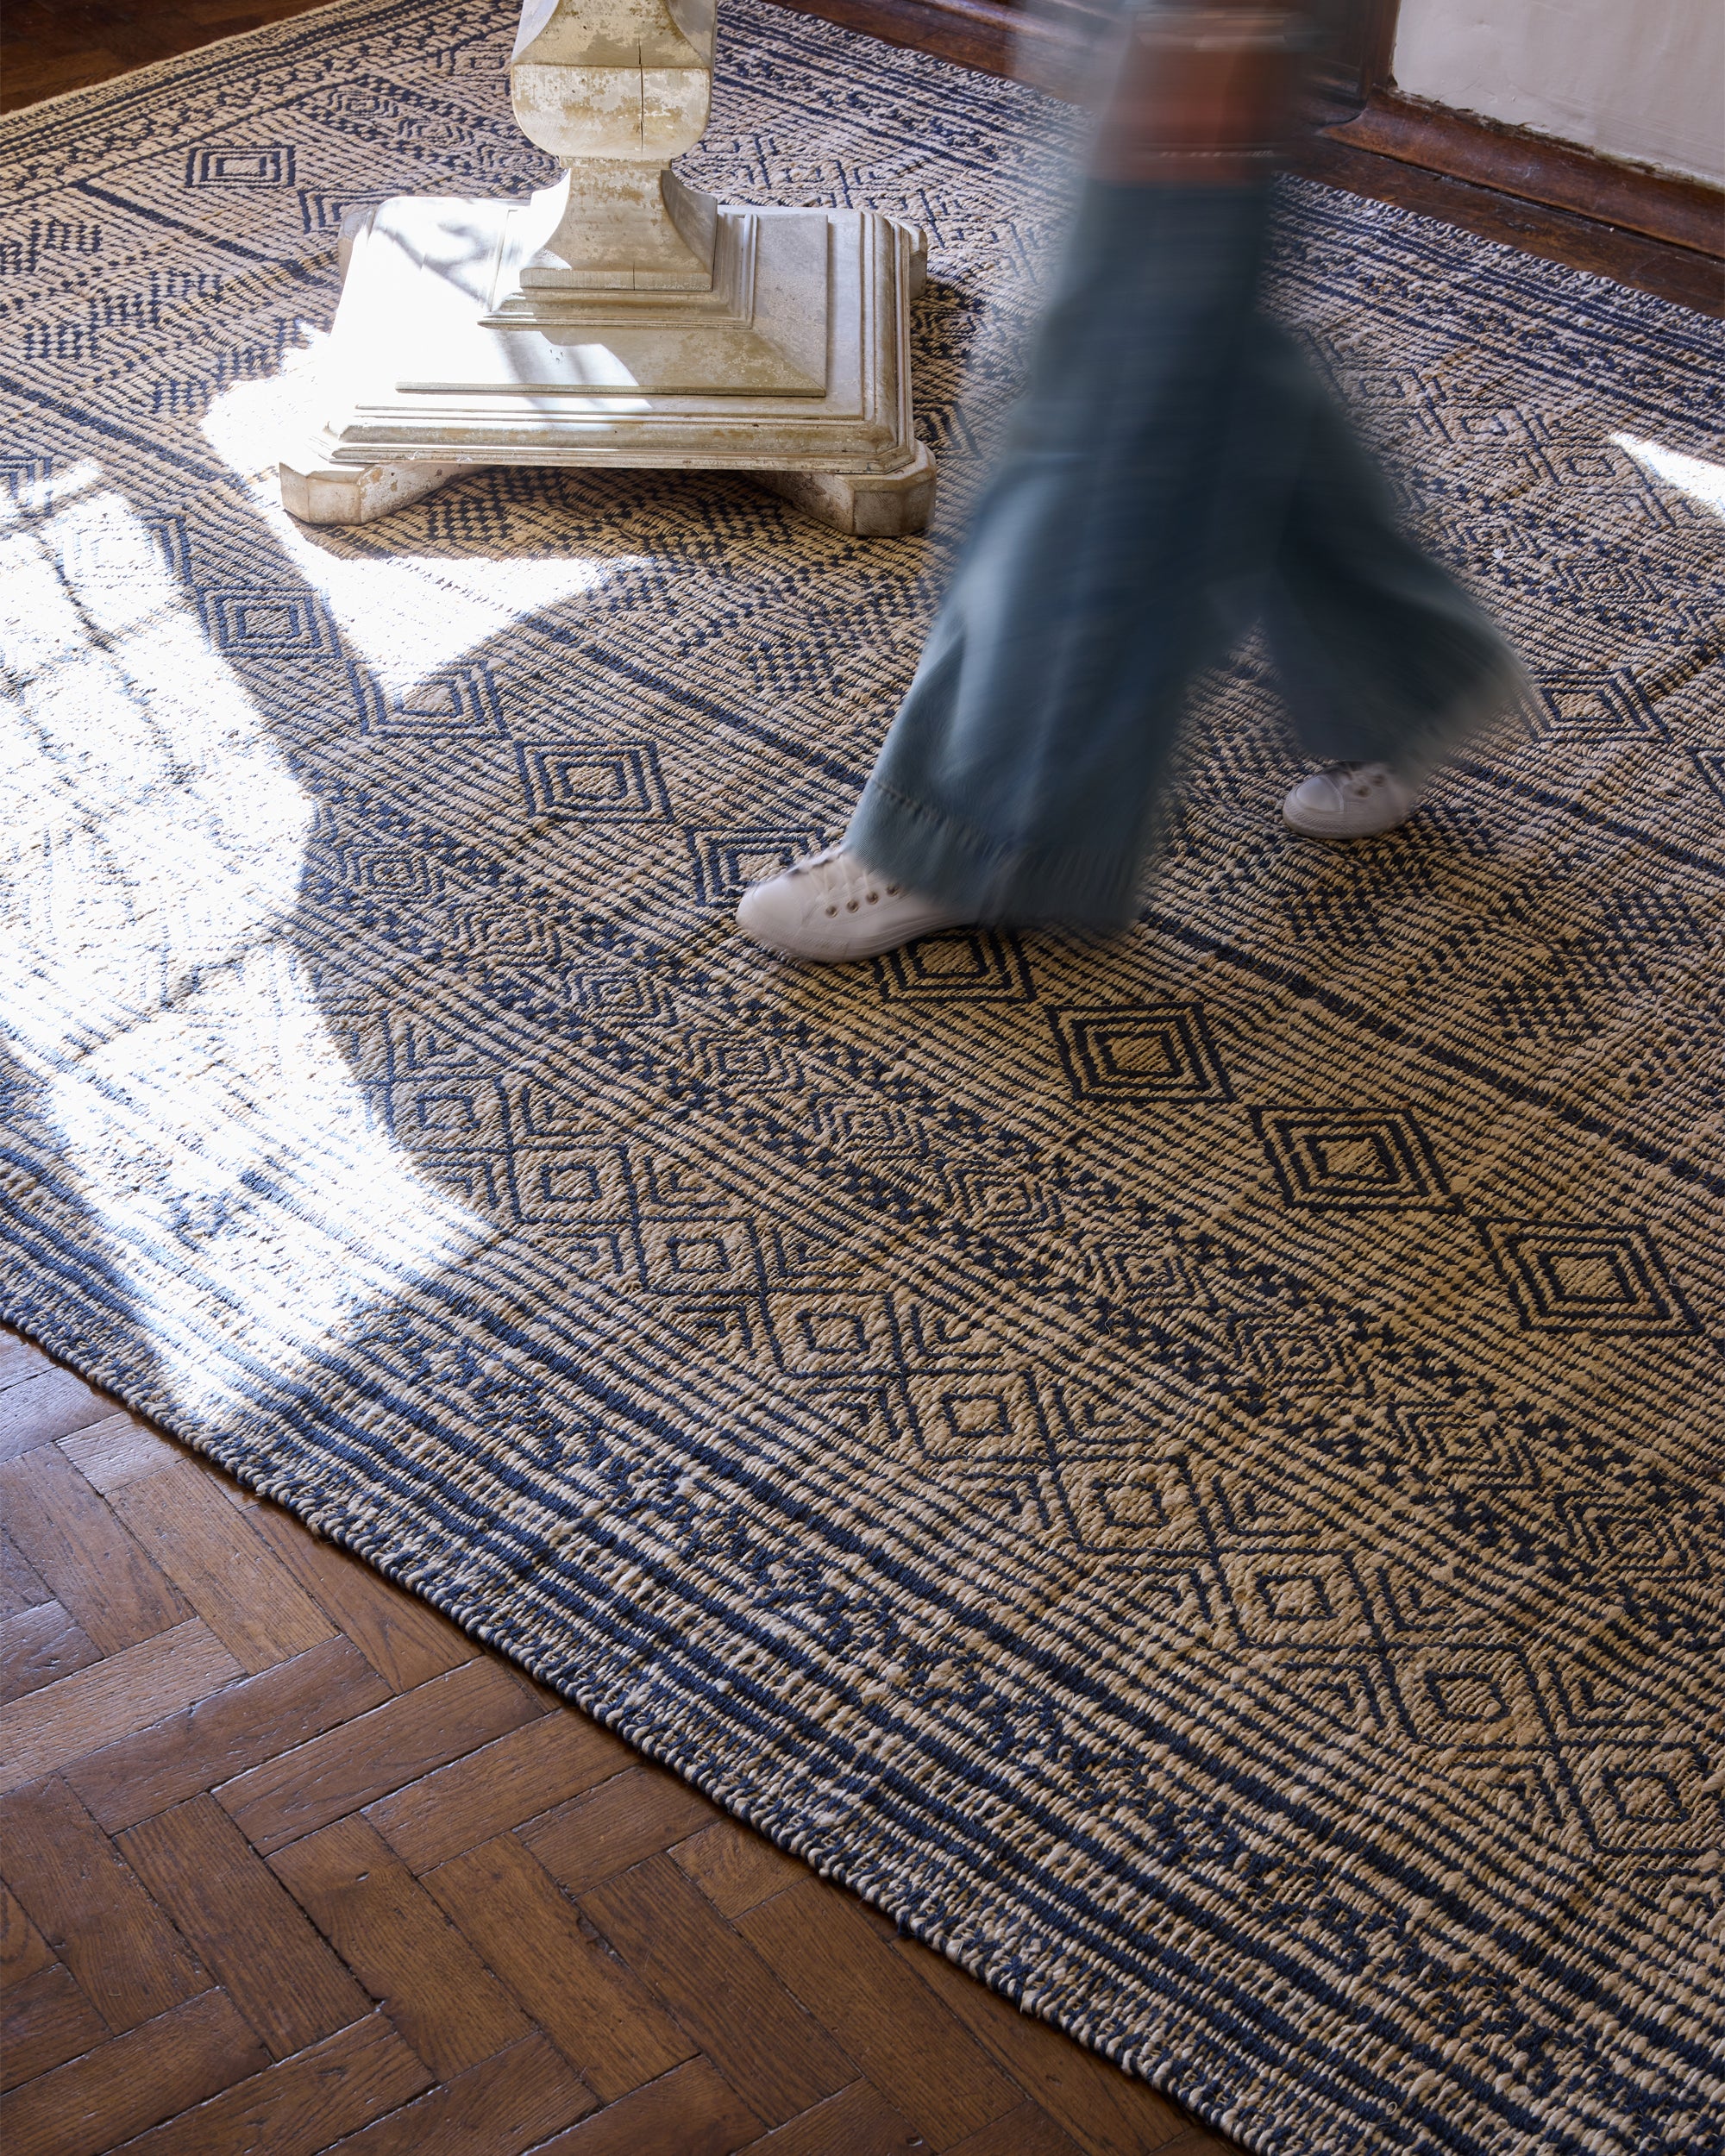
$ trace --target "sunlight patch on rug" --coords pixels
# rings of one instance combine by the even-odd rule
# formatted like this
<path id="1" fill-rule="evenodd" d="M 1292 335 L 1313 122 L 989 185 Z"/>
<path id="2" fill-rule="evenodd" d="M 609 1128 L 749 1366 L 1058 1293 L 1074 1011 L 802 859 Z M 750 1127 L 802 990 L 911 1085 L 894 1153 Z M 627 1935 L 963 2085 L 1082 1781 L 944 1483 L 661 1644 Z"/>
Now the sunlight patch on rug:
<path id="1" fill-rule="evenodd" d="M 66 473 L 47 512 L 0 536 L 6 656 L 20 686 L 18 748 L 3 774 L 8 817 L 29 843 L 9 868 L 39 906 L 28 956 L 9 937 L 1 996 L 15 1052 L 41 1083 L 40 1110 L 58 1139 L 54 1151 L 109 1238 L 136 1253 L 127 1278 L 174 1414 L 195 1417 L 233 1407 L 237 1396 L 203 1356 L 186 1265 L 273 1338 L 288 1366 L 403 1277 L 457 1263 L 487 1228 L 423 1179 L 377 1125 L 296 960 L 290 924 L 316 805 L 294 780 L 239 675 L 223 661 L 163 557 L 160 534 L 87 464 Z M 292 607 L 270 594 L 216 594 L 217 619 L 258 633 L 261 617 L 293 621 Z"/>
<path id="2" fill-rule="evenodd" d="M 317 528 L 299 525 L 280 506 L 275 461 L 315 409 L 314 370 L 328 333 L 311 332 L 279 372 L 237 384 L 213 402 L 202 430 L 231 470 L 247 479 L 260 517 L 274 543 L 308 586 L 323 594 L 340 633 L 367 661 L 383 691 L 430 718 L 438 706 L 436 686 L 446 666 L 528 614 L 594 588 L 625 561 L 607 565 L 558 551 L 540 561 L 477 546 L 432 555 L 403 555 L 390 540 L 367 550 L 359 533 L 334 541 Z M 460 723 L 458 709 L 448 704 L 451 724 Z M 414 693 L 431 688 L 431 704 Z"/>
<path id="3" fill-rule="evenodd" d="M 1634 457 L 1642 468 L 1725 519 L 1725 462 L 1683 454 L 1624 432 L 1611 436 L 1614 442 Z"/>

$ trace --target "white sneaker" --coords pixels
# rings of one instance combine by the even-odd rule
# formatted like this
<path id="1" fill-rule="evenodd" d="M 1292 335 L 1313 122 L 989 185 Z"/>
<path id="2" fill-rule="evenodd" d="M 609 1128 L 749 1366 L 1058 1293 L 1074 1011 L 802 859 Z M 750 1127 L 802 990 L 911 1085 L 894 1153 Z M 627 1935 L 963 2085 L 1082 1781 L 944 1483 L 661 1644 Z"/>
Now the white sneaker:
<path id="1" fill-rule="evenodd" d="M 783 956 L 838 962 L 871 956 L 936 931 L 962 924 L 963 917 L 874 874 L 840 843 L 806 858 L 746 891 L 737 906 L 737 924 L 748 937 Z"/>
<path id="2" fill-rule="evenodd" d="M 1382 833 L 1404 822 L 1420 804 L 1420 788 L 1383 762 L 1338 764 L 1305 778 L 1289 792 L 1283 805 L 1283 819 L 1296 832 L 1319 839 L 1351 840 Z"/>

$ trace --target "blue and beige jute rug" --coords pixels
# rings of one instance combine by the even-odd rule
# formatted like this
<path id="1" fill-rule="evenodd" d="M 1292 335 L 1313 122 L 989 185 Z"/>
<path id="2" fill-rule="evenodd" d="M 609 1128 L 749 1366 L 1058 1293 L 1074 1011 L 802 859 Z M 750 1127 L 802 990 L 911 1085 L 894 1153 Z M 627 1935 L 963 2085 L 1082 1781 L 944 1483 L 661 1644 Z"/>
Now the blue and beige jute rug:
<path id="1" fill-rule="evenodd" d="M 957 934 L 837 974 L 780 967 L 731 932 L 739 885 L 838 830 L 916 655 L 947 542 L 849 541 L 740 480 L 485 473 L 354 533 L 295 529 L 267 480 L 334 305 L 340 216 L 383 192 L 518 191 L 546 176 L 507 114 L 507 0 L 343 0 L 343 5 L 6 122 L 4 743 L 0 1312 L 53 1351 L 380 1566 L 968 1966 L 1265 2152 L 1717 2153 L 1725 2143 L 1721 1801 L 1725 1787 L 1725 771 L 1717 327 L 1681 311 L 1335 192 L 1289 188 L 1279 301 L 1404 468 L 1411 510 L 1511 630 L 1539 686 L 1515 730 L 1451 772 L 1404 836 L 1336 851 L 1292 840 L 1275 812 L 1292 769 L 1271 687 L 1249 650 L 1200 698 L 1178 812 L 1138 930 L 1120 942 Z M 1051 118 L 1032 94 L 736 0 L 700 176 L 733 197 L 871 202 L 929 228 L 936 280 L 918 321 L 918 397 L 957 507 L 1008 385 L 1037 216 L 1027 179 Z"/>

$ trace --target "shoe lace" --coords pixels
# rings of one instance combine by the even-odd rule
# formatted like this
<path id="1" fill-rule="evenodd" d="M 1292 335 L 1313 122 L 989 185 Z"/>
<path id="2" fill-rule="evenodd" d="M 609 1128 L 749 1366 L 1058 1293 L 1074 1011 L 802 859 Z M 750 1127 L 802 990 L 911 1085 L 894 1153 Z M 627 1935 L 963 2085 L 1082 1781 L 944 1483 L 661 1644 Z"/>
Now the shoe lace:
<path id="1" fill-rule="evenodd" d="M 856 912 L 866 905 L 877 905 L 883 897 L 897 897 L 901 887 L 896 883 L 884 883 L 840 842 L 796 864 L 793 873 L 811 874 L 815 886 L 810 895 L 829 918 L 844 912 Z"/>

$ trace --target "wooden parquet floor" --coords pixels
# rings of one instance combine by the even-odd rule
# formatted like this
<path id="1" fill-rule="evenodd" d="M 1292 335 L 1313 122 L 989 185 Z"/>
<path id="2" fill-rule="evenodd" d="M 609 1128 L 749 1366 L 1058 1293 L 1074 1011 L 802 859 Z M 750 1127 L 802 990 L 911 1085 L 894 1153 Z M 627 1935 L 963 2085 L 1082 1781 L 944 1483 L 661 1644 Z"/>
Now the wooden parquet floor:
<path id="1" fill-rule="evenodd" d="M 0 42 L 0 110 L 10 110 L 308 10 L 323 0 L 7 0 Z"/>
<path id="2" fill-rule="evenodd" d="M 717 1809 L 409 1596 L 8 1334 L 0 1332 L 0 1968 L 4 2013 L 0 2138 L 9 2156 L 306 2156 L 337 2147 L 348 2156 L 1226 2156 L 1226 2147 L 1148 2089 L 999 1997 Z"/>

